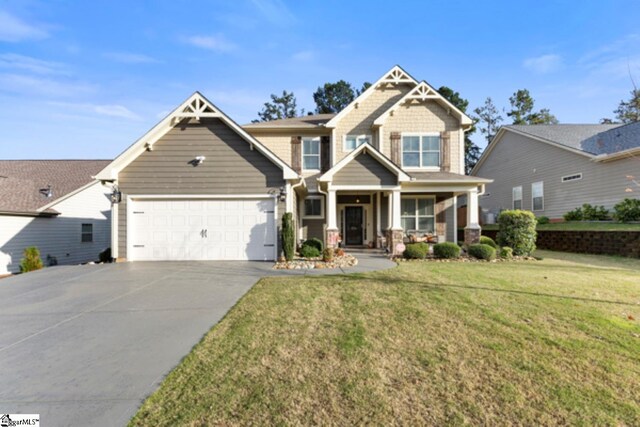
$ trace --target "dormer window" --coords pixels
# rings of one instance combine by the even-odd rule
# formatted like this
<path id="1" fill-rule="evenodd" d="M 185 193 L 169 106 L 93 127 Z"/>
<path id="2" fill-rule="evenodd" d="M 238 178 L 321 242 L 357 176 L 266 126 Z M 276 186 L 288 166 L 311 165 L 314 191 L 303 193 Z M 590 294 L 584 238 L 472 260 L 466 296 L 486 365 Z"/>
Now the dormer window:
<path id="1" fill-rule="evenodd" d="M 371 144 L 371 135 L 346 135 L 344 143 L 344 151 L 351 151 L 355 149 L 366 142 L 367 143 Z"/>
<path id="2" fill-rule="evenodd" d="M 440 134 L 403 134 L 402 139 L 402 167 L 407 168 L 440 168 Z"/>

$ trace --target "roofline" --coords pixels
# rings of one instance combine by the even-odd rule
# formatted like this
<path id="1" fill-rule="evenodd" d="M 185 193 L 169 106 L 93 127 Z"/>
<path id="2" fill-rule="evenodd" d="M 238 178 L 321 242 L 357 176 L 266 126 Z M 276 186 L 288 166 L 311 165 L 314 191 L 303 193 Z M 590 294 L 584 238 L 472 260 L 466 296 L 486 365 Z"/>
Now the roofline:
<path id="1" fill-rule="evenodd" d="M 90 187 L 101 182 L 92 177 L 92 181 L 58 198 L 50 203 L 43 206 L 37 209 L 36 212 L 42 212 L 64 201 Z"/>
<path id="2" fill-rule="evenodd" d="M 396 63 L 390 70 L 385 73 L 374 83 L 356 98 L 348 105 L 339 112 L 330 120 L 325 125 L 327 128 L 335 128 L 342 117 L 343 117 L 353 109 L 357 103 L 361 102 L 367 98 L 376 90 L 377 86 L 381 84 L 390 73 L 397 70 L 405 74 L 415 86 L 418 84 L 417 80 L 398 65 Z"/>
<path id="3" fill-rule="evenodd" d="M 606 154 L 596 155 L 593 160 L 597 162 L 604 162 L 616 160 L 623 158 L 634 157 L 635 154 L 640 154 L 640 146 L 638 147 L 634 147 L 617 152 L 613 153 Z"/>
<path id="4" fill-rule="evenodd" d="M 385 166 L 388 169 L 396 173 L 399 182 L 411 182 L 411 177 L 399 167 L 396 165 L 389 159 L 367 142 L 366 142 L 361 145 L 352 151 L 326 172 L 316 179 L 320 182 L 330 182 L 333 180 L 333 176 L 349 163 L 362 152 L 366 150 Z"/>
<path id="5" fill-rule="evenodd" d="M 283 179 L 296 179 L 300 176 L 282 160 L 223 112 L 203 95 L 196 91 L 176 108 L 114 159 L 111 163 L 98 173 L 95 178 L 102 181 L 115 181 L 119 173 L 146 150 L 147 146 L 151 146 L 170 131 L 181 119 L 193 117 L 198 118 L 212 117 L 220 119 L 243 139 L 257 149 L 283 170 Z M 202 103 L 200 112 L 184 113 L 185 108 L 191 107 L 194 102 L 198 105 Z M 206 106 L 214 112 L 203 112 Z M 173 119 L 179 119 L 176 123 L 172 124 Z"/>
<path id="6" fill-rule="evenodd" d="M 445 183 L 458 184 L 485 184 L 494 182 L 493 179 L 482 178 L 478 177 L 473 177 L 478 179 L 472 180 L 462 180 L 456 179 L 448 180 L 442 179 L 424 180 L 420 180 L 414 179 L 408 183 L 414 183 L 418 184 L 423 183 L 442 183 L 447 184 Z"/>
<path id="7" fill-rule="evenodd" d="M 55 217 L 60 215 L 60 212 L 49 212 L 27 211 L 8 211 L 0 210 L 0 216 L 15 216 L 38 217 Z"/>
<path id="8" fill-rule="evenodd" d="M 251 127 L 246 125 L 242 127 L 249 132 L 253 132 L 266 131 L 270 132 L 279 131 L 308 131 L 312 132 L 317 131 L 325 131 L 330 134 L 330 129 L 325 127 L 324 125 L 320 125 L 312 127 L 294 126 L 283 126 L 279 127 L 275 126 L 263 127 Z"/>

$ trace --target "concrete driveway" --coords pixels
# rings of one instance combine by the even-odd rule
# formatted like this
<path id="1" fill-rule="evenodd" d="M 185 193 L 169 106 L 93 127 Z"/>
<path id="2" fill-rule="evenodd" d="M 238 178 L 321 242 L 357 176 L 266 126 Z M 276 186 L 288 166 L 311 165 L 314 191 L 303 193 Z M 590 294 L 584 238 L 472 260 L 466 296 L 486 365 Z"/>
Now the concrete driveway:
<path id="1" fill-rule="evenodd" d="M 394 263 L 379 254 L 358 253 L 359 265 L 345 270 L 311 270 L 273 271 L 271 263 L 249 262 L 146 262 L 76 266 L 60 266 L 0 280 L 0 413 L 38 413 L 43 426 L 89 425 L 110 426 L 125 425 L 145 399 L 203 336 L 261 277 L 273 275 L 336 274 L 373 271 L 393 267 Z"/>

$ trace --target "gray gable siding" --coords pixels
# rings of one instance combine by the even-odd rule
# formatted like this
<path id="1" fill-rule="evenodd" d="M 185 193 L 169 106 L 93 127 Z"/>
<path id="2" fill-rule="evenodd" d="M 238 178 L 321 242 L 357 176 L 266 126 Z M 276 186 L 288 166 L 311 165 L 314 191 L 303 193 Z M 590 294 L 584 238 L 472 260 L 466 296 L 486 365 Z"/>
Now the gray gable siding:
<path id="1" fill-rule="evenodd" d="M 532 210 L 532 202 L 531 183 L 544 181 L 544 210 L 533 212 L 538 216 L 547 216 L 551 218 L 561 218 L 563 214 L 585 203 L 601 205 L 610 208 L 625 197 L 640 197 L 640 188 L 636 187 L 632 193 L 624 191 L 634 186 L 626 176 L 631 175 L 637 176 L 640 172 L 640 160 L 632 158 L 605 163 L 594 162 L 588 157 L 517 134 L 507 132 L 493 149 L 475 175 L 495 180 L 486 186 L 486 195 L 480 197 L 480 207 L 496 213 L 501 209 L 512 209 L 512 188 L 521 185 L 523 189 L 523 209 Z M 561 177 L 582 172 L 583 179 L 562 183 Z"/>
<path id="2" fill-rule="evenodd" d="M 341 185 L 398 185 L 398 180 L 397 176 L 369 154 L 367 153 L 362 153 L 357 156 L 334 175 L 332 184 Z"/>
<path id="3" fill-rule="evenodd" d="M 119 257 L 126 258 L 126 195 L 240 195 L 245 194 L 263 195 L 284 185 L 282 170 L 260 152 L 254 149 L 234 131 L 218 119 L 202 119 L 202 123 L 180 123 L 154 144 L 153 150 L 144 152 L 119 173 L 118 181 L 119 187 L 123 194 L 123 200 L 119 206 L 118 238 L 119 242 Z M 195 167 L 188 163 L 198 155 L 207 157 L 202 164 Z M 281 203 L 278 207 L 278 213 L 284 212 L 284 207 Z"/>

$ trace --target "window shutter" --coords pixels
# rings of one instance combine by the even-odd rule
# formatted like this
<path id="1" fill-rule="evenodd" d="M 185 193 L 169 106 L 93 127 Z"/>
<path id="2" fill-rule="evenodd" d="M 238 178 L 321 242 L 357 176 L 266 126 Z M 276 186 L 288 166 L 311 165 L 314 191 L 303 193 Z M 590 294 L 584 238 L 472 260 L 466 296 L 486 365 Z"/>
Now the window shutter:
<path id="1" fill-rule="evenodd" d="M 291 164 L 292 168 L 296 173 L 300 174 L 301 172 L 302 151 L 301 142 L 301 136 L 291 136 Z"/>
<path id="2" fill-rule="evenodd" d="M 320 149 L 321 165 L 321 172 L 323 173 L 327 172 L 330 168 L 330 136 L 322 136 L 321 139 Z"/>
<path id="3" fill-rule="evenodd" d="M 441 170 L 447 172 L 451 171 L 451 161 L 450 150 L 451 146 L 450 141 L 450 132 L 444 131 L 440 134 L 441 148 Z"/>
<path id="4" fill-rule="evenodd" d="M 401 136 L 399 132 L 391 132 L 390 139 L 391 158 L 392 162 L 399 166 L 401 165 Z"/>

